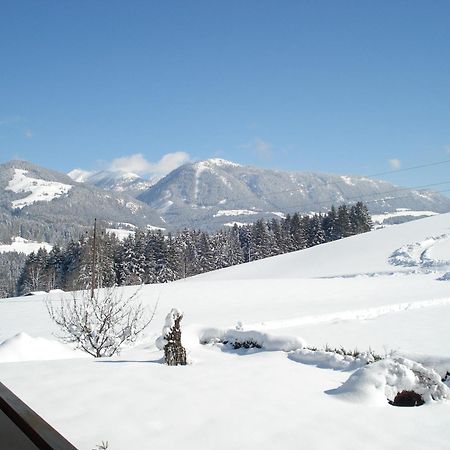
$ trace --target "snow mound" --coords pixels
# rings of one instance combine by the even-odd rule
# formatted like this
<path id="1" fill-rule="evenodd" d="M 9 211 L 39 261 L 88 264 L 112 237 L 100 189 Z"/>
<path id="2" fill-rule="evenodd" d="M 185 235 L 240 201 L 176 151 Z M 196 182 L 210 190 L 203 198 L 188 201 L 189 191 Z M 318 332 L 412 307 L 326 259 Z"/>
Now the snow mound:
<path id="1" fill-rule="evenodd" d="M 0 363 L 40 360 L 48 360 L 67 359 L 87 357 L 87 354 L 79 350 L 75 350 L 70 346 L 54 341 L 40 337 L 32 337 L 22 331 L 11 338 L 4 341 L 0 344 Z"/>
<path id="2" fill-rule="evenodd" d="M 435 259 L 433 249 L 438 249 L 442 246 L 442 242 L 445 242 L 449 240 L 449 235 L 444 234 L 436 237 L 430 237 L 420 242 L 405 245 L 399 248 L 392 253 L 389 259 L 389 264 L 396 266 L 428 268 L 450 265 L 450 261 L 439 259 Z M 439 256 L 444 252 L 440 251 Z"/>
<path id="3" fill-rule="evenodd" d="M 346 371 L 350 371 L 355 370 L 375 361 L 374 357 L 371 353 L 365 352 L 360 354 L 356 357 L 349 355 L 345 355 L 334 352 L 317 350 L 301 349 L 290 353 L 287 357 L 296 362 L 317 366 L 318 368 L 322 368 Z"/>
<path id="4" fill-rule="evenodd" d="M 327 393 L 341 396 L 345 399 L 353 402 L 377 405 L 385 405 L 388 400 L 392 402 L 398 393 L 404 391 L 413 391 L 422 396 L 425 403 L 450 399 L 450 390 L 441 380 L 439 374 L 432 369 L 426 368 L 421 364 L 405 358 L 396 358 L 378 361 L 361 368 L 354 372 L 342 386 Z"/>
<path id="5" fill-rule="evenodd" d="M 289 352 L 301 349 L 306 345 L 304 340 L 298 337 L 274 336 L 262 332 L 251 330 L 245 331 L 233 329 L 226 329 L 210 328 L 202 331 L 200 335 L 200 344 L 214 344 L 221 343 L 226 345 L 230 345 L 234 348 L 258 348 L 269 351 L 280 351 Z"/>

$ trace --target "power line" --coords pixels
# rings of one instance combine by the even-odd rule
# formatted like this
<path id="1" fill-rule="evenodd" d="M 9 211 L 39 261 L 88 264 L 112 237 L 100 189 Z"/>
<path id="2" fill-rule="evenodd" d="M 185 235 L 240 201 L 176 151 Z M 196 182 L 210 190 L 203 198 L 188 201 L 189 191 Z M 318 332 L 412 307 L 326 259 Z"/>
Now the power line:
<path id="1" fill-rule="evenodd" d="M 383 199 L 383 198 L 366 201 L 363 203 L 367 203 L 380 202 L 386 200 L 395 200 L 400 199 L 407 198 L 410 196 L 402 196 L 398 197 L 391 197 L 387 199 Z M 441 190 L 433 191 L 433 193 L 441 193 L 450 192 L 450 189 L 444 189 L 446 190 Z"/>
<path id="2" fill-rule="evenodd" d="M 366 175 L 354 176 L 356 178 L 371 178 L 391 174 L 409 171 L 430 167 L 434 167 L 440 165 L 449 164 L 450 160 L 441 160 L 443 161 L 438 161 L 420 165 L 412 166 L 404 168 L 381 172 Z M 277 191 L 268 192 L 264 194 L 264 196 L 271 195 L 275 195 L 290 192 L 294 192 L 299 191 L 305 189 L 302 187 L 297 187 L 299 188 L 288 189 Z M 342 180 L 340 181 L 332 181 L 324 182 L 321 187 L 329 185 L 349 185 L 346 181 Z M 343 178 L 342 176 L 334 175 L 334 176 Z"/>
<path id="3" fill-rule="evenodd" d="M 379 202 L 385 200 L 393 200 L 405 198 L 409 197 L 408 195 L 399 197 L 392 197 L 386 198 L 385 196 L 393 193 L 397 193 L 403 191 L 407 191 L 411 190 L 414 191 L 419 190 L 428 191 L 423 188 L 442 185 L 449 184 L 450 180 L 431 184 L 405 188 L 398 188 L 394 190 L 387 191 L 358 196 L 350 197 L 342 201 L 346 202 L 363 201 L 367 203 Z M 299 204 L 290 205 L 290 207 L 298 207 L 307 208 L 311 206 L 329 205 L 335 203 L 335 200 L 326 200 L 328 201 L 312 202 Z M 435 193 L 439 193 L 446 192 L 450 191 L 450 189 L 433 191 L 431 192 Z M 370 198 L 377 195 L 380 196 L 383 196 L 379 198 L 370 200 Z M 364 200 L 369 197 L 368 201 Z"/>
<path id="4" fill-rule="evenodd" d="M 407 167 L 384 172 L 376 173 L 371 175 L 367 175 L 367 177 L 372 177 L 385 175 L 393 173 L 397 173 L 402 172 L 414 170 L 423 168 L 436 166 L 450 163 L 450 160 L 442 160 L 444 161 L 439 161 L 431 163 L 414 166 Z"/>

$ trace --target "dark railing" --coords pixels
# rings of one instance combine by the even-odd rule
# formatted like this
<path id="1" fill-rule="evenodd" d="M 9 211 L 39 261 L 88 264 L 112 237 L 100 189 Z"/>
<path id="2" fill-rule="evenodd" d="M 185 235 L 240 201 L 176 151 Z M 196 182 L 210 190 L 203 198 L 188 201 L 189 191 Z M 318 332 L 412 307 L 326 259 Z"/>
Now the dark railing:
<path id="1" fill-rule="evenodd" d="M 0 382 L 0 450 L 78 450 L 22 401 Z"/>

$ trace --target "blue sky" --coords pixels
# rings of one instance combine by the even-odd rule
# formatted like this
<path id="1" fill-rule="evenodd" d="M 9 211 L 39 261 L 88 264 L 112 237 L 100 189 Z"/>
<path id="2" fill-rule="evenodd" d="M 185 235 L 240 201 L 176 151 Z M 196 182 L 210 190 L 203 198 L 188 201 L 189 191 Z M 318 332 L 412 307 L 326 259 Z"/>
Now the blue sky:
<path id="1" fill-rule="evenodd" d="M 0 27 L 0 162 L 19 157 L 58 170 L 109 168 L 121 162 L 128 168 L 141 161 L 149 172 L 155 166 L 161 170 L 188 159 L 203 159 L 217 156 L 242 163 L 289 170 L 306 170 L 341 173 L 370 174 L 450 158 L 450 2 L 446 0 L 402 1 L 241 0 L 139 1 L 38 1 L 3 0 Z M 449 165 L 400 173 L 384 177 L 401 184 L 418 185 L 450 179 Z"/>

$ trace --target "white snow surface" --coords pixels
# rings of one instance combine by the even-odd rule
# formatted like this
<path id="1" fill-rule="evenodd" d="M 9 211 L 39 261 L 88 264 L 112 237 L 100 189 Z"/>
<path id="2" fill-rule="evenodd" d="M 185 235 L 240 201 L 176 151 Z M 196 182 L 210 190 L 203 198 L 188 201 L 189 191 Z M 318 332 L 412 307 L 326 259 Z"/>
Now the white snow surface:
<path id="1" fill-rule="evenodd" d="M 450 406 L 448 391 L 439 381 L 450 369 L 450 341 L 447 337 L 450 320 L 450 294 L 448 282 L 438 280 L 450 272 L 444 261 L 450 261 L 450 247 L 445 236 L 450 235 L 450 214 L 442 214 L 326 244 L 301 251 L 201 275 L 169 284 L 143 286 L 136 298 L 151 309 L 158 304 L 154 319 L 140 341 L 132 348 L 124 348 L 119 356 L 99 360 L 92 358 L 39 361 L 5 362 L 0 365 L 3 382 L 80 449 L 90 450 L 103 440 L 108 440 L 112 449 L 235 449 L 350 449 L 448 449 Z M 31 336 L 54 340 L 57 329 L 48 316 L 45 301 L 58 303 L 63 295 L 72 298 L 70 293 L 52 293 L 0 300 L 0 342 L 23 332 Z M 169 368 L 162 363 L 162 352 L 154 344 L 172 307 L 183 310 L 182 339 L 191 365 Z M 418 408 L 395 408 L 387 402 L 399 389 L 418 389 L 428 403 Z M 388 358 L 376 363 L 323 351 L 327 344 L 333 348 L 358 349 L 362 354 L 369 349 Z M 260 348 L 237 349 L 217 343 L 225 338 L 241 339 L 249 336 L 261 343 Z M 391 257 L 401 248 L 411 265 L 393 264 Z M 121 288 L 124 295 L 132 295 L 137 287 Z"/>
<path id="2" fill-rule="evenodd" d="M 335 352 L 319 350 L 300 349 L 289 354 L 289 358 L 292 360 L 300 363 L 314 365 L 320 368 L 324 368 L 338 370 L 344 370 L 346 371 L 358 369 L 370 363 L 374 363 L 374 357 L 368 352 L 363 353 L 356 357 L 349 355 L 345 355 Z"/>
<path id="3" fill-rule="evenodd" d="M 13 237 L 11 244 L 0 244 L 0 253 L 12 252 L 23 253 L 27 255 L 33 252 L 37 252 L 41 248 L 45 248 L 48 252 L 54 247 L 50 244 L 45 242 L 40 242 L 30 241 L 21 237 Z"/>
<path id="4" fill-rule="evenodd" d="M 161 230 L 159 231 L 164 231 L 167 229 L 163 227 L 159 227 L 151 225 L 148 224 L 146 227 L 147 230 L 154 231 Z"/>
<path id="5" fill-rule="evenodd" d="M 403 358 L 389 358 L 365 366 L 354 372 L 343 385 L 336 389 L 328 391 L 330 394 L 339 395 L 348 400 L 362 403 L 382 406 L 386 404 L 386 399 L 393 401 L 397 393 L 404 391 L 413 391 L 421 395 L 426 403 L 450 399 L 450 390 L 441 380 L 441 376 L 432 369 L 427 368 L 416 362 Z"/>
<path id="6" fill-rule="evenodd" d="M 250 225 L 253 223 L 251 222 L 244 222 L 235 221 L 231 222 L 228 222 L 223 225 L 229 227 L 234 227 L 236 224 L 238 227 L 247 226 L 245 225 Z"/>
<path id="7" fill-rule="evenodd" d="M 13 200 L 11 205 L 15 208 L 21 209 L 36 202 L 43 201 L 51 201 L 68 193 L 73 186 L 57 182 L 38 179 L 27 176 L 28 172 L 27 170 L 19 169 L 15 168 L 13 178 L 9 182 L 5 189 L 18 193 L 27 193 L 27 196 L 17 200 Z"/>
<path id="8" fill-rule="evenodd" d="M 345 184 L 352 186 L 356 185 L 355 184 L 350 176 L 341 176 L 341 178 Z"/>
<path id="9" fill-rule="evenodd" d="M 210 328 L 202 331 L 199 338 L 200 343 L 204 344 L 213 343 L 221 343 L 234 345 L 237 344 L 241 344 L 250 342 L 267 351 L 281 351 L 288 352 L 300 349 L 302 349 L 306 344 L 304 340 L 298 337 L 292 336 L 274 336 L 257 331 L 251 330 L 246 331 L 234 329 L 224 329 Z"/>
<path id="10" fill-rule="evenodd" d="M 135 232 L 131 230 L 120 229 L 114 228 L 106 228 L 106 232 L 109 233 L 114 234 L 120 241 L 124 240 L 130 236 L 130 235 L 134 235 Z"/>
<path id="11" fill-rule="evenodd" d="M 372 215 L 372 220 L 375 227 L 384 226 L 384 222 L 389 219 L 394 218 L 409 217 L 407 218 L 414 217 L 425 217 L 439 214 L 433 211 L 423 210 L 411 210 L 407 208 L 399 208 L 393 212 L 388 212 L 381 214 L 376 214 Z"/>
<path id="12" fill-rule="evenodd" d="M 6 340 L 0 344 L 0 363 L 40 360 L 55 360 L 60 359 L 83 358 L 89 357 L 86 353 L 54 340 L 50 340 L 42 337 L 32 337 L 25 333 L 21 332 Z"/>
<path id="13" fill-rule="evenodd" d="M 212 217 L 231 216 L 252 215 L 258 214 L 256 211 L 243 209 L 239 209 L 235 210 L 220 210 Z"/>

